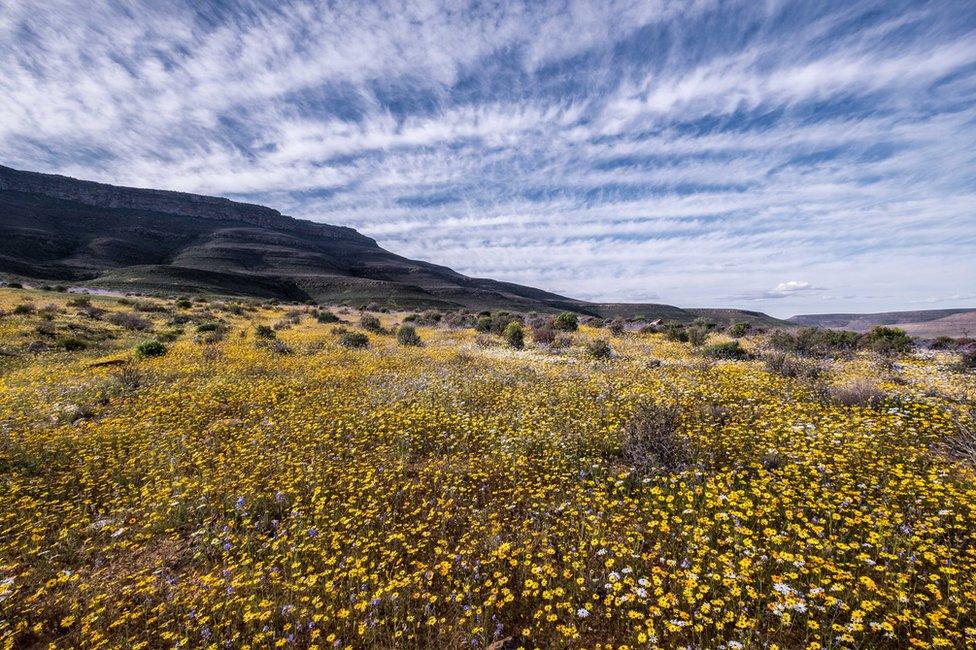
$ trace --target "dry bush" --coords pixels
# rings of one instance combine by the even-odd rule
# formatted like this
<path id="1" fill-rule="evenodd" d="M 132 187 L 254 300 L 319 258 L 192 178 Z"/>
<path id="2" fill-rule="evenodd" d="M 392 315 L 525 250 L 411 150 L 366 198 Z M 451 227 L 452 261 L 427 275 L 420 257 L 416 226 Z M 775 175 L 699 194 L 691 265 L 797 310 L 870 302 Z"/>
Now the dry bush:
<path id="1" fill-rule="evenodd" d="M 967 463 L 976 468 L 976 425 L 976 412 L 971 411 L 968 418 L 968 422 L 959 417 L 955 419 L 956 429 L 955 433 L 940 444 L 939 450 L 948 457 L 954 460 Z"/>
<path id="2" fill-rule="evenodd" d="M 131 331 L 147 331 L 152 329 L 152 323 L 146 319 L 133 312 L 120 312 L 112 314 L 105 319 L 110 323 Z"/>
<path id="3" fill-rule="evenodd" d="M 144 377 L 140 371 L 130 365 L 126 365 L 112 373 L 113 380 L 123 391 L 128 392 L 134 391 L 142 385 L 144 381 Z"/>
<path id="4" fill-rule="evenodd" d="M 480 333 L 475 338 L 475 344 L 480 347 L 485 348 L 489 348 L 498 347 L 500 344 L 499 340 L 485 333 Z"/>
<path id="5" fill-rule="evenodd" d="M 780 352 L 772 352 L 763 356 L 764 365 L 767 372 L 789 378 L 795 378 L 813 380 L 821 377 L 825 369 L 816 361 L 805 360 Z"/>
<path id="6" fill-rule="evenodd" d="M 638 406 L 623 432 L 622 456 L 639 474 L 646 474 L 661 470 L 672 472 L 681 471 L 694 463 L 697 454 L 695 447 L 687 436 L 680 431 L 681 409 L 677 404 L 663 405 L 649 403 Z"/>
<path id="7" fill-rule="evenodd" d="M 827 388 L 829 399 L 836 404 L 844 406 L 877 407 L 887 399 L 888 395 L 878 387 L 876 383 L 868 379 L 860 379 L 851 383 L 839 386 L 833 385 Z"/>

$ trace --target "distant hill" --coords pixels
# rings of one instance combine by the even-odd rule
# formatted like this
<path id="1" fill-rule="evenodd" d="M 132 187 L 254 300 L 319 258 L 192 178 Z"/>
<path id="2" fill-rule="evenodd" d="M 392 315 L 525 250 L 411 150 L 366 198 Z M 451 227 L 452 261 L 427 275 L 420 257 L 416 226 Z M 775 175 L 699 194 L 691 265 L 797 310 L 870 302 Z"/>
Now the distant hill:
<path id="1" fill-rule="evenodd" d="M 465 276 L 449 268 L 396 255 L 354 229 L 291 218 L 271 208 L 214 197 L 161 190 L 123 187 L 0 167 L 0 272 L 31 278 L 147 292 L 200 292 L 357 305 L 373 302 L 405 308 L 425 307 L 551 311 L 568 310 L 595 316 L 644 316 L 650 319 L 689 321 L 702 314 L 722 323 L 743 320 L 771 325 L 784 323 L 763 314 L 733 310 L 688 310 L 664 304 L 590 303 L 519 284 Z"/>
<path id="2" fill-rule="evenodd" d="M 798 325 L 865 331 L 876 325 L 896 326 L 915 336 L 930 338 L 938 336 L 951 336 L 955 337 L 976 336 L 976 308 L 901 311 L 861 314 L 848 313 L 799 315 L 788 318 L 789 322 Z"/>

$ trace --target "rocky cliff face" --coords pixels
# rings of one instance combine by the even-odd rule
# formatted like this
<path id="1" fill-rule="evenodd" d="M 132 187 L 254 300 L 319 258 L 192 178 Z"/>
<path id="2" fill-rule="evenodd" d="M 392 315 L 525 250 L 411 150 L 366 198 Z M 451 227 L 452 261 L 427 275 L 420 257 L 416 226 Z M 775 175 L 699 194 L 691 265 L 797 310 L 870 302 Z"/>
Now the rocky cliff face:
<path id="1" fill-rule="evenodd" d="M 375 241 L 350 228 L 320 224 L 294 219 L 268 207 L 229 200 L 225 198 L 206 196 L 172 191 L 115 186 L 63 176 L 22 171 L 0 166 L 0 190 L 39 194 L 59 199 L 75 201 L 89 206 L 141 210 L 222 221 L 244 223 L 258 227 L 300 232 L 375 245 Z"/>

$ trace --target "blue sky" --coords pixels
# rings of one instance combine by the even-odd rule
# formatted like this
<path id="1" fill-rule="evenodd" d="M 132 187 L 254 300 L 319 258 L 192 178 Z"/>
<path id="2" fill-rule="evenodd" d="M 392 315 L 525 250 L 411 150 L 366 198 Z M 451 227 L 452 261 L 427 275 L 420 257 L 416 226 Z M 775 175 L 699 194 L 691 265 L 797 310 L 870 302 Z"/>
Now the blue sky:
<path id="1" fill-rule="evenodd" d="M 270 205 L 294 216 L 356 227 L 397 253 L 447 265 L 468 274 L 526 283 L 582 298 L 752 308 L 775 314 L 976 306 L 976 12 L 970 0 L 943 2 L 638 1 L 489 3 L 439 2 L 79 2 L 8 0 L 0 5 L 0 163 L 122 184 L 223 195 Z"/>

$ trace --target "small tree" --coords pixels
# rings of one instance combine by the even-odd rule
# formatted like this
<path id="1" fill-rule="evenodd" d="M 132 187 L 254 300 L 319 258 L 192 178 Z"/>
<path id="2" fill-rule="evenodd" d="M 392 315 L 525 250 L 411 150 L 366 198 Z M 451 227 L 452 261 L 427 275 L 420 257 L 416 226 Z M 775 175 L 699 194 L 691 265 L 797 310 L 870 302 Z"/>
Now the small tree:
<path id="1" fill-rule="evenodd" d="M 410 325 L 401 325 L 396 332 L 396 339 L 399 344 L 406 346 L 419 346 L 423 344 L 415 328 Z"/>
<path id="2" fill-rule="evenodd" d="M 504 337 L 509 346 L 515 349 L 522 349 L 524 346 L 524 331 L 522 327 L 518 322 L 513 320 L 514 321 L 509 322 L 504 331 Z"/>
<path id="3" fill-rule="evenodd" d="M 620 336 L 625 332 L 624 323 L 620 320 L 613 320 L 606 326 L 611 335 L 616 336 Z"/>
<path id="4" fill-rule="evenodd" d="M 475 329 L 477 332 L 486 333 L 492 330 L 492 317 L 489 315 L 481 315 L 478 319 L 475 325 Z"/>
<path id="5" fill-rule="evenodd" d="M 553 325 L 557 330 L 564 331 L 577 331 L 579 324 L 578 317 L 575 313 L 569 312 L 562 312 L 553 320 Z"/>

